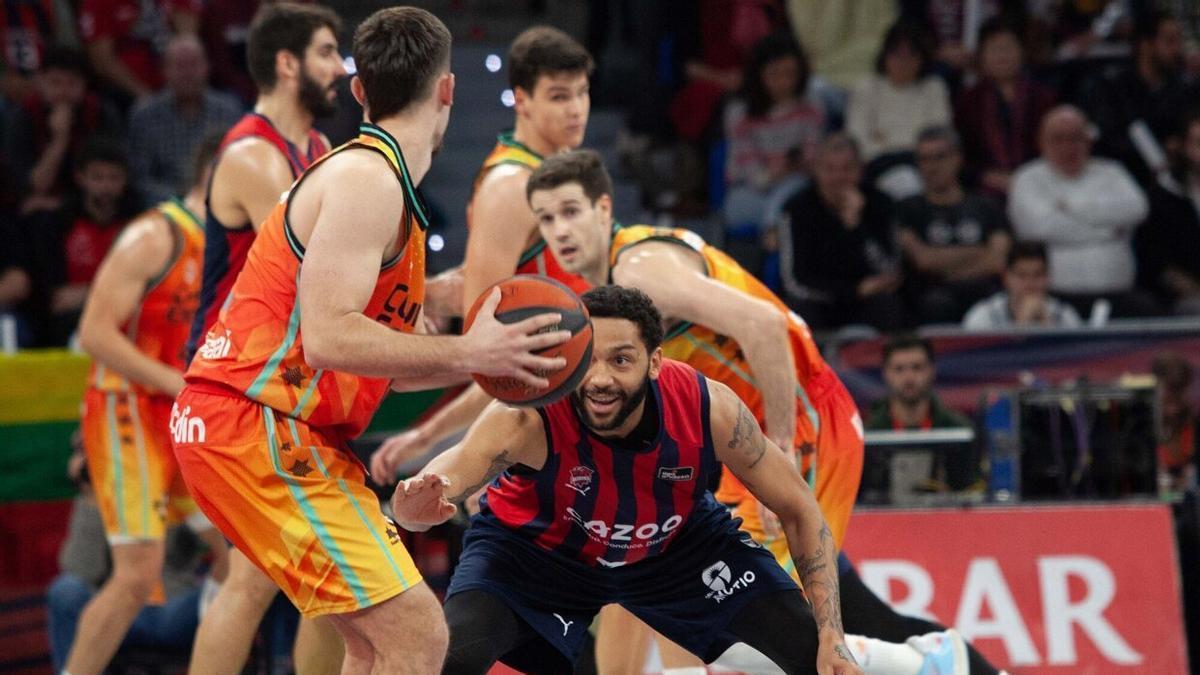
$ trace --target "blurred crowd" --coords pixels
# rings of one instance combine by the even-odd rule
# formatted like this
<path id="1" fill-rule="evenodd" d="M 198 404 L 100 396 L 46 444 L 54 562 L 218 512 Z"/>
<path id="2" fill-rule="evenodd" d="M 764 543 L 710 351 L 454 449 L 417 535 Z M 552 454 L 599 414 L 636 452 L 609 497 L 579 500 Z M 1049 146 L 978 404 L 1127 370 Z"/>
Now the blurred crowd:
<path id="1" fill-rule="evenodd" d="M 586 39 L 599 64 L 594 83 L 596 103 L 623 108 L 627 120 L 617 146 L 623 175 L 639 185 L 645 211 L 681 222 L 720 221 L 721 245 L 776 290 L 819 332 L 857 323 L 885 331 L 935 324 L 961 324 L 970 329 L 1097 325 L 1119 318 L 1200 314 L 1200 3 L 1183 0 L 850 0 L 834 3 L 811 0 L 592 0 L 587 3 Z M 249 0 L 2 0 L 0 109 L 0 340 L 22 346 L 64 345 L 71 337 L 97 265 L 123 225 L 141 209 L 181 192 L 192 178 L 191 156 L 201 140 L 235 122 L 255 95 L 245 60 L 246 28 L 260 2 Z"/>
<path id="2" fill-rule="evenodd" d="M 648 208 L 685 218 L 715 210 L 723 223 L 724 247 L 781 293 L 817 331 L 862 323 L 884 331 L 933 324 L 961 324 L 969 328 L 1101 325 L 1110 319 L 1200 314 L 1200 42 L 1196 41 L 1200 5 L 1191 2 L 945 0 L 825 3 L 806 0 L 702 0 L 679 7 L 677 3 L 605 3 L 599 20 L 626 30 L 600 32 L 601 85 L 622 80 L 607 54 L 630 49 L 659 67 L 640 71 L 624 97 L 631 112 L 621 151 L 628 170 L 641 177 Z"/>

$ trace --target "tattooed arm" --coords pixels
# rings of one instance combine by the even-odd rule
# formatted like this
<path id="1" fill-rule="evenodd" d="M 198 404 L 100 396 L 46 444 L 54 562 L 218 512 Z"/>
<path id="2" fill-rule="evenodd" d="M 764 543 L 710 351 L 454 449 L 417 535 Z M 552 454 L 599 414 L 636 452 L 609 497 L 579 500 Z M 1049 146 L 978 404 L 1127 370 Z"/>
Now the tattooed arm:
<path id="1" fill-rule="evenodd" d="M 820 673 L 861 673 L 844 642 L 838 586 L 837 553 L 832 536 L 812 493 L 788 454 L 766 438 L 749 409 L 728 387 L 710 380 L 710 419 L 716 456 L 762 503 L 779 517 L 817 626 L 820 645 L 817 666 Z"/>
<path id="2" fill-rule="evenodd" d="M 443 522 L 454 514 L 456 507 L 512 465 L 522 464 L 538 470 L 544 464 L 547 446 L 542 422 L 537 412 L 526 408 L 511 407 L 495 401 L 482 414 L 471 427 L 462 441 L 436 457 L 413 478 L 400 482 L 391 501 L 395 521 L 407 530 L 420 531 Z"/>

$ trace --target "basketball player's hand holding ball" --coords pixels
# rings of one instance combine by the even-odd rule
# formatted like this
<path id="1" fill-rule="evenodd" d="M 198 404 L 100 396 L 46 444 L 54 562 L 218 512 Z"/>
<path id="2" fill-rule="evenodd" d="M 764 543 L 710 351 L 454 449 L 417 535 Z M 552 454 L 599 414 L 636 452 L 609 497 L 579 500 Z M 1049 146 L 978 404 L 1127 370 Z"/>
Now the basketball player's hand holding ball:
<path id="1" fill-rule="evenodd" d="M 501 290 L 498 286 L 491 289 L 475 314 L 476 318 L 470 325 L 463 337 L 471 343 L 473 355 L 470 371 L 477 374 L 497 378 L 512 378 L 536 390 L 546 389 L 550 383 L 547 376 L 566 367 L 566 358 L 539 356 L 535 353 L 556 346 L 567 341 L 573 334 L 567 330 L 551 330 L 563 320 L 559 313 L 541 312 L 512 323 L 502 323 L 496 316 L 496 310 L 501 301 Z"/>
<path id="2" fill-rule="evenodd" d="M 443 476 L 433 473 L 426 473 L 400 482 L 391 500 L 394 521 L 409 531 L 422 531 L 446 521 L 457 511 L 457 507 L 446 499 L 445 492 L 450 482 Z"/>

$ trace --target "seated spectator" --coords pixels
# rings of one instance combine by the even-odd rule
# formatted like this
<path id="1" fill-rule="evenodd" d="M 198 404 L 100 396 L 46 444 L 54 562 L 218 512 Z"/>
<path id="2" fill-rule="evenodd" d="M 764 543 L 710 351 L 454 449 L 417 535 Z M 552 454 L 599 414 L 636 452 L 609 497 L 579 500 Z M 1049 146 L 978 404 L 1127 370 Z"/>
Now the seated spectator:
<path id="1" fill-rule="evenodd" d="M 1195 114 L 1186 120 L 1181 166 L 1176 177 L 1181 195 L 1156 184 L 1150 187 L 1150 217 L 1138 233 L 1134 243 L 1138 254 L 1139 285 L 1156 294 L 1160 302 L 1176 314 L 1187 315 L 1200 315 L 1200 114 Z"/>
<path id="2" fill-rule="evenodd" d="M 1189 361 L 1179 354 L 1169 353 L 1161 355 L 1154 360 L 1152 371 L 1157 381 L 1160 398 L 1161 429 L 1158 448 L 1160 486 L 1169 492 L 1183 492 L 1197 487 L 1197 462 L 1200 458 L 1200 416 L 1192 396 L 1193 369 Z"/>
<path id="3" fill-rule="evenodd" d="M 9 0 L 4 3 L 5 12 L 0 13 L 0 43 L 4 44 L 0 55 L 0 96 L 14 102 L 22 101 L 34 93 L 34 75 L 41 70 L 43 57 L 52 45 L 76 45 L 78 41 L 71 3 L 67 0 L 28 0 L 24 2 Z"/>
<path id="4" fill-rule="evenodd" d="M 924 187 L 923 194 L 909 198 L 897 205 L 898 242 L 912 273 L 907 275 L 905 285 L 922 323 L 957 323 L 972 304 L 995 290 L 1011 241 L 1001 212 L 989 199 L 964 191 L 958 176 L 962 166 L 962 154 L 957 134 L 949 127 L 934 127 L 921 132 L 916 145 L 916 159 Z"/>
<path id="5" fill-rule="evenodd" d="M 785 205 L 779 234 L 781 275 L 787 300 L 814 328 L 827 329 L 854 323 L 868 324 L 880 330 L 893 330 L 905 323 L 904 308 L 896 294 L 901 284 L 891 233 L 892 203 L 884 194 L 870 187 L 861 188 L 862 169 L 857 147 L 852 139 L 844 134 L 833 134 L 817 145 L 812 158 L 813 182 Z"/>
<path id="6" fill-rule="evenodd" d="M 742 96 L 727 107 L 725 122 L 725 132 L 728 145 L 726 177 L 729 184 L 724 203 L 724 213 L 727 227 L 750 225 L 760 228 L 772 224 L 786 199 L 804 184 L 807 172 L 806 162 L 812 147 L 825 134 L 826 118 L 824 106 L 805 97 L 810 77 L 808 61 L 798 44 L 786 32 L 763 38 L 751 51 L 744 78 Z"/>
<path id="7" fill-rule="evenodd" d="M 208 66 L 202 43 L 192 35 L 174 37 L 166 50 L 165 61 L 166 88 L 134 108 L 130 117 L 130 143 L 131 171 L 134 185 L 146 201 L 156 203 L 180 193 L 191 181 L 190 170 L 196 147 L 207 134 L 228 128 L 241 116 L 242 106 L 236 98 L 228 94 L 217 92 L 207 87 Z"/>
<path id="8" fill-rule="evenodd" d="M 36 92 L 19 104 L 6 131 L 6 146 L 9 156 L 9 169 L 19 194 L 24 195 L 22 211 L 59 208 L 63 194 L 71 189 L 74 171 L 69 158 L 79 152 L 88 139 L 94 136 L 119 136 L 122 126 L 118 112 L 88 90 L 87 63 L 83 53 L 71 48 L 54 48 L 47 52 L 40 71 L 35 76 Z"/>
<path id="9" fill-rule="evenodd" d="M 963 327 L 969 330 L 1001 330 L 1016 327 L 1054 327 L 1075 328 L 1082 325 L 1081 319 L 1073 307 L 1048 295 L 1049 283 L 1048 263 L 1045 245 L 1039 242 L 1018 242 L 1009 253 L 1003 279 L 1005 290 L 979 302 L 969 310 L 963 321 Z"/>
<path id="10" fill-rule="evenodd" d="M 127 188 L 128 165 L 126 155 L 120 144 L 110 139 L 97 138 L 87 143 L 75 161 L 77 194 L 59 210 L 34 212 L 20 223 L 23 237 L 27 242 L 32 269 L 34 296 L 43 313 L 39 318 L 39 342 L 46 346 L 65 345 L 75 330 L 92 280 L 104 256 L 124 225 L 137 213 L 139 205 Z"/>
<path id="11" fill-rule="evenodd" d="M 1119 160 L 1145 184 L 1166 175 L 1169 169 L 1163 148 L 1170 136 L 1177 132 L 1181 112 L 1195 104 L 1197 91 L 1184 80 L 1183 33 L 1181 23 L 1170 14 L 1155 11 L 1135 25 L 1133 64 L 1108 76 L 1094 78 L 1086 87 L 1082 100 L 1086 102 L 1088 114 L 1100 130 L 1097 153 Z"/>
<path id="12" fill-rule="evenodd" d="M 62 672 L 84 607 L 111 572 L 111 563 L 100 513 L 87 477 L 87 470 L 82 450 L 78 448 L 71 458 L 68 472 L 81 491 L 73 504 L 66 538 L 59 551 L 59 574 L 46 591 L 47 628 L 53 672 Z M 202 575 L 206 550 L 202 541 L 185 526 L 176 526 L 168 533 L 162 587 L 165 603 L 144 607 L 136 617 L 122 646 L 150 648 L 173 652 L 184 662 L 190 650 L 199 619 Z"/>
<path id="13" fill-rule="evenodd" d="M 972 428 L 972 422 L 961 414 L 944 406 L 934 392 L 936 373 L 934 350 L 929 340 L 910 334 L 903 334 L 888 340 L 883 347 L 882 374 L 887 390 L 887 397 L 876 402 L 870 407 L 865 426 L 869 430 L 908 431 L 955 428 Z M 972 485 L 979 477 L 978 461 L 967 453 L 938 453 L 933 459 L 930 479 L 935 490 L 962 490 Z M 886 475 L 886 467 L 879 466 L 881 457 L 869 457 L 864 470 L 864 477 Z"/>
<path id="14" fill-rule="evenodd" d="M 92 67 L 110 93 L 120 101 L 124 109 L 134 101 L 150 94 L 162 86 L 163 78 L 161 58 L 172 33 L 198 34 L 202 0 L 82 0 L 79 19 L 81 35 Z"/>
<path id="15" fill-rule="evenodd" d="M 1115 316 L 1146 316 L 1155 313 L 1154 300 L 1135 290 L 1136 263 L 1131 243 L 1134 231 L 1148 215 L 1147 198 L 1129 173 L 1116 161 L 1091 157 L 1092 142 L 1087 118 L 1076 107 L 1063 105 L 1051 110 L 1043 121 L 1038 139 L 1042 157 L 1027 164 L 1015 173 L 1008 208 L 1009 218 L 1018 240 L 1045 242 L 1049 256 L 1051 289 L 1083 313 L 1089 312 L 1097 299 L 1107 299 Z"/>
<path id="16" fill-rule="evenodd" d="M 994 18 L 981 27 L 978 40 L 979 80 L 960 94 L 956 106 L 956 121 L 963 141 L 966 170 L 986 194 L 1003 200 L 1007 198 L 1012 174 L 1018 167 L 1037 156 L 1037 129 L 1042 118 L 1053 105 L 1055 96 L 1052 90 L 1033 81 L 1023 67 L 1024 55 L 1021 40 L 1014 26 Z"/>
<path id="17" fill-rule="evenodd" d="M 941 79 L 930 73 L 932 48 L 924 31 L 917 25 L 902 21 L 896 23 L 887 33 L 876 63 L 876 74 L 868 76 L 853 91 L 848 107 L 846 129 L 860 145 L 869 180 L 895 198 L 910 196 L 920 189 L 915 172 L 911 167 L 914 142 L 919 131 L 927 127 L 945 125 L 952 121 L 946 86 Z"/>

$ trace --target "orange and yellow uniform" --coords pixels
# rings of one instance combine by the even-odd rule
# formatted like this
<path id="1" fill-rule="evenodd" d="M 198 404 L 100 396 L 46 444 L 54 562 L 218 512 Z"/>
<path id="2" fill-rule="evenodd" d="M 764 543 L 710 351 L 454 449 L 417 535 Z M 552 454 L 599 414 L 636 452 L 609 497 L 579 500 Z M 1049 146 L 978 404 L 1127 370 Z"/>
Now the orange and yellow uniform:
<path id="1" fill-rule="evenodd" d="M 306 363 L 298 293 L 299 274 L 305 251 L 292 231 L 287 214 L 292 197 L 326 160 L 343 152 L 368 151 L 382 154 L 404 189 L 405 217 L 397 220 L 402 250 L 380 266 L 377 281 L 363 314 L 403 333 L 415 331 L 424 295 L 426 215 L 397 142 L 377 125 L 363 124 L 358 137 L 326 155 L 307 170 L 265 220 L 232 291 L 232 300 L 221 312 L 186 374 L 187 383 L 172 413 L 173 440 L 180 466 L 197 503 L 216 526 L 279 585 L 305 616 L 348 612 L 375 605 L 404 591 L 422 580 L 392 523 L 382 515 L 377 497 L 365 485 L 365 471 L 346 443 L 364 430 L 390 388 L 390 380 L 312 368 Z"/>
<path id="2" fill-rule="evenodd" d="M 565 271 L 540 237 L 537 242 L 526 249 L 521 256 L 514 274 L 530 274 L 546 276 L 562 282 L 579 295 L 592 288 L 590 284 L 580 276 Z M 543 157 L 513 138 L 512 132 L 499 134 L 497 143 L 484 162 L 475 179 L 473 192 L 478 190 L 479 186 L 488 173 L 495 167 L 506 164 L 524 167 L 532 171 L 542 164 Z M 468 202 L 467 217 L 468 228 L 472 220 L 472 207 Z"/>
<path id="3" fill-rule="evenodd" d="M 610 266 L 615 266 L 623 253 L 646 241 L 661 241 L 684 246 L 700 254 L 708 277 L 773 305 L 787 316 L 790 346 L 796 369 L 796 431 L 793 449 L 800 458 L 800 468 L 811 486 L 840 549 L 861 479 L 864 447 L 862 425 L 856 406 L 831 367 L 824 362 L 805 322 L 764 285 L 724 253 L 689 230 L 640 226 L 625 227 L 614 232 L 610 256 Z M 678 322 L 668 327 L 663 346 L 664 356 L 687 363 L 706 376 L 728 386 L 735 391 L 765 428 L 765 405 L 748 360 L 735 340 L 690 322 Z M 794 565 L 777 521 L 730 472 L 724 472 L 716 498 L 734 509 L 734 515 L 743 519 L 742 528 L 775 554 L 779 563 L 795 575 Z"/>
<path id="4" fill-rule="evenodd" d="M 114 543 L 164 539 L 167 521 L 179 521 L 197 510 L 179 476 L 168 433 L 173 397 L 133 382 L 99 363 L 93 363 L 83 403 L 82 436 L 90 477 L 108 538 Z M 149 284 L 134 314 L 123 327 L 123 332 L 141 353 L 180 371 L 186 366 L 184 352 L 190 324 L 198 304 L 204 238 L 202 222 L 177 199 L 162 203 L 143 217 L 162 217 L 170 228 L 174 242 L 173 254 L 165 267 Z"/>

